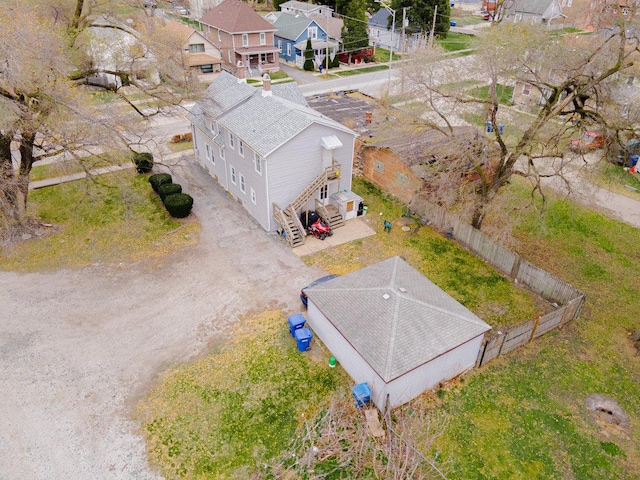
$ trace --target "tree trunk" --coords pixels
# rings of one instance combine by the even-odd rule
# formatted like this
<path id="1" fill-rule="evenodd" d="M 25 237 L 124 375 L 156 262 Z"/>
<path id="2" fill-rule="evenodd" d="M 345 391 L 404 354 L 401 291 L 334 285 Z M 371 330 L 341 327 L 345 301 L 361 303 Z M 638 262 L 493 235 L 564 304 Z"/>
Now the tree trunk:
<path id="1" fill-rule="evenodd" d="M 21 155 L 26 155 L 29 163 L 20 162 L 20 167 L 17 172 L 12 165 L 11 142 L 14 132 L 6 132 L 0 135 L 0 230 L 5 237 L 27 231 L 30 225 L 26 210 L 29 180 L 29 174 L 33 160 L 33 145 L 36 135 L 29 135 L 22 139 L 20 147 Z"/>

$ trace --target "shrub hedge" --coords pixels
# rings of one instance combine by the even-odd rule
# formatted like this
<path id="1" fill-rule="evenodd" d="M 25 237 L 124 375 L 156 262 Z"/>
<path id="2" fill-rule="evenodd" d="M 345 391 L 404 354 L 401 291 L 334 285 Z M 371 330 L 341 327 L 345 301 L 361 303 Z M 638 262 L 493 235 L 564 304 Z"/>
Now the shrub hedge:
<path id="1" fill-rule="evenodd" d="M 158 187 L 157 191 L 163 202 L 167 196 L 178 193 L 182 193 L 182 188 L 180 184 L 172 183 L 164 183 Z"/>
<path id="2" fill-rule="evenodd" d="M 146 152 L 134 152 L 132 159 L 138 173 L 147 173 L 151 171 L 154 165 L 153 158 L 153 154 Z"/>
<path id="3" fill-rule="evenodd" d="M 190 195 L 182 193 L 175 193 L 165 197 L 163 202 L 170 215 L 176 218 L 183 218 L 189 215 L 193 205 L 193 199 Z"/>
<path id="4" fill-rule="evenodd" d="M 160 185 L 165 184 L 172 183 L 172 178 L 170 174 L 164 173 L 160 173 L 158 174 L 154 174 L 149 177 L 149 181 L 154 191 L 157 192 Z"/>

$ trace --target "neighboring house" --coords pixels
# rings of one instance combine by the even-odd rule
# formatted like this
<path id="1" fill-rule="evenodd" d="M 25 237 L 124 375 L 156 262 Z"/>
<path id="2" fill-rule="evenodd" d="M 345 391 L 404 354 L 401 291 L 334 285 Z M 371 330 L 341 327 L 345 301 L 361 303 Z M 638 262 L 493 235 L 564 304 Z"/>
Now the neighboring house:
<path id="1" fill-rule="evenodd" d="M 184 59 L 184 63 L 192 70 L 198 73 L 208 73 L 219 72 L 221 69 L 221 57 L 220 50 L 207 39 L 205 38 L 203 34 L 179 22 L 173 21 L 169 21 L 165 27 L 168 32 L 173 35 L 181 42 Z"/>
<path id="2" fill-rule="evenodd" d="M 447 187 L 456 189 L 460 182 L 472 182 L 478 179 L 470 168 L 461 179 L 460 174 L 470 162 L 469 158 L 488 166 L 485 172 L 490 172 L 491 158 L 495 152 L 490 141 L 475 127 L 455 127 L 454 138 L 447 136 L 436 130 L 429 130 L 418 133 L 407 133 L 400 135 L 385 136 L 384 132 L 374 134 L 374 139 L 362 145 L 358 155 L 361 160 L 361 167 L 365 178 L 406 204 L 410 204 L 415 194 L 431 188 L 430 183 L 439 178 L 439 190 Z M 436 166 L 455 166 L 451 170 L 451 174 L 459 177 L 446 179 L 440 178 Z M 447 176 L 447 168 L 444 168 L 440 177 Z"/>
<path id="3" fill-rule="evenodd" d="M 562 22 L 564 18 L 559 0 L 515 0 L 509 8 L 506 19 L 515 22 L 538 23 L 549 25 Z"/>
<path id="4" fill-rule="evenodd" d="M 337 52 L 338 44 L 335 40 L 330 40 L 324 29 L 314 20 L 301 15 L 296 16 L 288 13 L 280 12 L 272 25 L 278 29 L 275 34 L 276 44 L 280 52 L 280 58 L 295 65 L 302 69 L 305 60 L 304 55 L 308 38 L 311 38 L 314 54 L 313 58 L 316 66 L 324 64 L 327 53 L 332 60 Z"/>
<path id="5" fill-rule="evenodd" d="M 205 13 L 199 20 L 203 27 L 205 37 L 220 49 L 223 69 L 234 72 L 239 62 L 245 67 L 249 76 L 260 75 L 266 71 L 277 71 L 279 67 L 278 49 L 275 44 L 274 35 L 276 28 L 257 13 L 245 2 L 238 0 L 225 0 Z"/>
<path id="6" fill-rule="evenodd" d="M 308 17 L 312 15 L 320 15 L 328 17 L 332 17 L 333 13 L 333 9 L 325 5 L 316 5 L 316 4 L 292 0 L 280 4 L 280 9 L 282 12 L 294 15 L 302 15 Z"/>
<path id="7" fill-rule="evenodd" d="M 149 50 L 142 48 L 135 48 L 141 46 L 138 39 L 139 33 L 129 25 L 110 18 L 102 17 L 94 21 L 95 27 L 89 27 L 90 38 L 88 50 L 96 73 L 88 79 L 90 83 L 101 85 L 108 88 L 121 88 L 122 80 L 118 75 L 104 72 L 126 72 L 137 78 L 144 78 L 156 84 L 160 81 L 154 64 L 155 58 Z"/>
<path id="8" fill-rule="evenodd" d="M 188 116 L 191 122 L 196 157 L 224 189 L 236 198 L 264 229 L 270 232 L 280 231 L 291 246 L 303 244 L 305 235 L 299 217 L 303 211 L 316 210 L 335 227 L 342 225 L 345 219 L 355 215 L 355 210 L 346 211 L 334 196 L 337 192 L 350 193 L 353 156 L 356 133 L 310 108 L 296 84 L 292 83 L 271 86 L 271 80 L 265 75 L 263 89 L 250 86 L 241 78 L 237 78 L 223 71 L 210 85 L 203 98 L 195 104 Z"/>
<path id="9" fill-rule="evenodd" d="M 401 25 L 396 24 L 396 30 L 392 33 L 391 25 L 389 17 L 392 14 L 384 8 L 380 8 L 368 21 L 368 26 L 370 42 L 371 45 L 380 46 L 389 49 L 392 45 L 394 51 L 400 51 L 402 47 L 402 42 Z"/>
<path id="10" fill-rule="evenodd" d="M 492 330 L 490 326 L 399 257 L 393 257 L 376 264 L 304 290 L 308 298 L 308 324 L 357 384 L 367 382 L 371 390 L 371 400 L 382 411 L 401 405 L 446 380 L 451 379 L 474 367 L 486 332 Z"/>

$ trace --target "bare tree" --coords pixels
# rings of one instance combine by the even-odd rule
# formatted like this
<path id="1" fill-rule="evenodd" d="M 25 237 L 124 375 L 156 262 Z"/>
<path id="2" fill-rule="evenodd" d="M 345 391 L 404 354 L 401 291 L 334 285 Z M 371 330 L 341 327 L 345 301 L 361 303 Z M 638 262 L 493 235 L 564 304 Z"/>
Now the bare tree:
<path id="1" fill-rule="evenodd" d="M 198 91 L 197 82 L 190 74 L 175 40 L 164 32 L 161 21 L 138 0 L 107 1 L 103 0 L 48 0 L 44 2 L 32 0 L 7 0 L 0 5 L 0 101 L 3 114 L 0 119 L 0 236 L 4 237 L 32 229 L 34 223 L 26 214 L 30 172 L 34 164 L 49 156 L 64 154 L 68 158 L 80 160 L 88 154 L 98 151 L 130 149 L 130 145 L 144 142 L 146 125 L 140 121 L 160 112 L 166 105 L 179 105 L 181 101 Z M 94 83 L 100 88 L 110 89 L 129 105 L 130 110 L 101 108 L 91 101 L 91 93 L 86 86 Z M 147 97 L 144 109 L 139 107 L 124 94 L 124 87 L 130 87 Z M 118 45 L 97 32 L 117 31 L 130 40 Z M 114 12 L 128 6 L 139 13 L 126 22 L 120 21 Z M 96 75 L 110 74 L 118 80 L 113 84 L 95 82 Z M 96 52 L 111 54 L 110 61 L 100 61 Z"/>
<path id="2" fill-rule="evenodd" d="M 420 104 L 397 122 L 401 129 L 436 129 L 456 143 L 464 146 L 465 140 L 456 136 L 456 127 L 465 124 L 471 117 L 489 131 L 487 135 L 496 146 L 497 154 L 489 163 L 474 156 L 473 150 L 461 149 L 461 156 L 466 157 L 465 163 L 476 171 L 473 196 L 465 198 L 471 210 L 470 221 L 477 228 L 481 228 L 487 207 L 514 173 L 520 173 L 532 179 L 534 191 L 541 193 L 539 178 L 550 174 L 538 168 L 538 161 L 551 157 L 564 158 L 569 138 L 588 126 L 598 126 L 608 131 L 616 121 L 621 129 L 619 114 L 613 115 L 610 105 L 615 104 L 615 86 L 621 74 L 632 71 L 639 47 L 638 33 L 632 25 L 634 14 L 619 18 L 617 27 L 588 35 L 561 35 L 544 27 L 528 24 L 501 23 L 485 30 L 477 37 L 476 53 L 464 67 L 457 61 L 452 62 L 434 61 L 437 50 L 432 49 L 414 57 L 405 74 L 409 86 L 406 93 L 409 98 L 422 100 Z M 526 88 L 539 98 L 536 108 L 514 121 L 513 111 L 502 96 L 508 87 L 517 89 Z M 512 126 L 506 134 L 498 125 Z M 561 176 L 563 168 L 557 168 L 552 174 Z"/>

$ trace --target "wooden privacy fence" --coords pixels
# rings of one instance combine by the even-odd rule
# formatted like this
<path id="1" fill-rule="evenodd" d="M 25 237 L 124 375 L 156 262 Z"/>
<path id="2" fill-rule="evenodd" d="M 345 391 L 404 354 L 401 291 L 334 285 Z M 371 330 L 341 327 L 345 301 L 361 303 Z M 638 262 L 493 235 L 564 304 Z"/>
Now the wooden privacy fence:
<path id="1" fill-rule="evenodd" d="M 465 223 L 442 207 L 433 204 L 418 196 L 413 197 L 410 209 L 424 219 L 428 220 L 436 229 L 450 234 L 461 244 L 496 268 L 519 282 L 557 307 L 555 311 L 501 331 L 493 332 L 481 348 L 476 365 L 480 366 L 499 355 L 504 354 L 526 343 L 555 328 L 561 327 L 579 316 L 585 299 L 585 294 L 569 284 L 540 268 L 527 262 L 480 231 Z"/>

